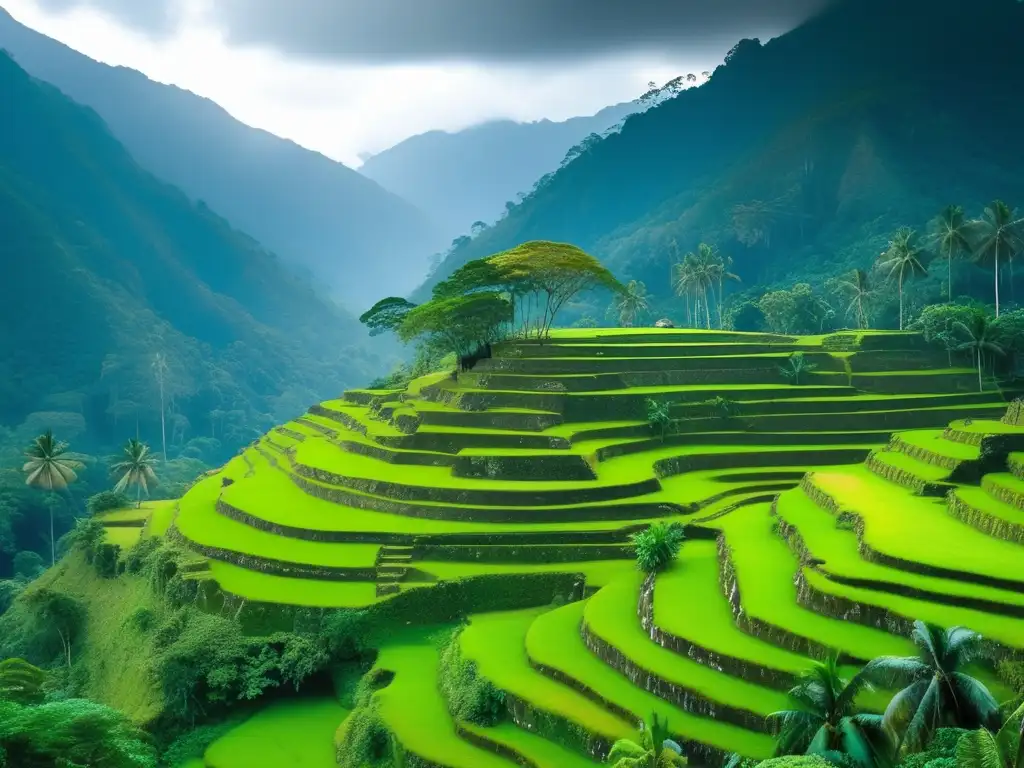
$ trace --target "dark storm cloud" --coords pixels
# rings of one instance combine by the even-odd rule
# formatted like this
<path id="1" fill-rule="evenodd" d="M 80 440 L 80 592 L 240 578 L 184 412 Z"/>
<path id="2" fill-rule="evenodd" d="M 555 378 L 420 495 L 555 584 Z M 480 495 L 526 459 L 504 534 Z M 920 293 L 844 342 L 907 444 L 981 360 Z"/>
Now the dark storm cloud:
<path id="1" fill-rule="evenodd" d="M 385 63 L 442 60 L 473 60 L 493 63 L 589 57 L 641 50 L 699 53 L 704 48 L 720 51 L 723 44 L 748 36 L 773 34 L 787 30 L 827 4 L 830 0 L 204 0 L 209 17 L 233 43 L 266 45 L 295 56 L 347 62 Z M 184 0 L 38 0 L 43 7 L 58 9 L 85 5 L 112 13 L 154 35 L 171 30 Z"/>
<path id="2" fill-rule="evenodd" d="M 290 54 L 352 62 L 400 62 L 434 60 L 520 61 L 600 55 L 637 50 L 683 51 L 702 47 L 702 43 L 720 48 L 722 42 L 750 35 L 777 33 L 792 27 L 825 5 L 828 0 L 216 0 L 210 5 L 232 42 L 266 44 Z"/>
<path id="3" fill-rule="evenodd" d="M 151 35 L 162 36 L 174 31 L 178 18 L 179 3 L 174 0 L 37 0 L 39 7 L 47 11 L 62 12 L 78 7 L 93 8 L 116 18 Z"/>

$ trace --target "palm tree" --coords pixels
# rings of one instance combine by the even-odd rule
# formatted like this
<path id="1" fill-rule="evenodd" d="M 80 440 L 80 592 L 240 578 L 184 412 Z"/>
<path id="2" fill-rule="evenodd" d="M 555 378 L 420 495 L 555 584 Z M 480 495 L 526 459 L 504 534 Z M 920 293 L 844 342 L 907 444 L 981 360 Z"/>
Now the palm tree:
<path id="1" fill-rule="evenodd" d="M 816 662 L 804 673 L 796 686 L 788 692 L 798 708 L 771 714 L 768 719 L 776 728 L 778 737 L 776 755 L 818 755 L 839 763 L 845 754 L 845 761 L 863 768 L 870 768 L 885 763 L 892 750 L 884 730 L 881 716 L 856 713 L 856 696 L 870 685 L 861 673 L 850 679 L 843 678 L 838 670 L 837 656 L 833 655 L 823 662 Z"/>
<path id="2" fill-rule="evenodd" d="M 619 324 L 625 327 L 631 327 L 640 315 L 647 311 L 649 307 L 645 283 L 635 280 L 630 280 L 624 287 L 623 291 L 615 298 L 614 305 L 619 317 Z"/>
<path id="3" fill-rule="evenodd" d="M 45 433 L 37 437 L 26 452 L 27 461 L 23 466 L 23 470 L 26 474 L 26 485 L 53 492 L 67 491 L 69 485 L 77 480 L 76 470 L 82 469 L 84 465 L 75 454 L 67 453 L 68 443 L 56 440 L 53 435 L 49 428 Z M 50 506 L 51 565 L 55 564 L 55 547 L 53 507 Z"/>
<path id="4" fill-rule="evenodd" d="M 947 299 L 950 304 L 953 300 L 952 275 L 952 262 L 961 255 L 972 251 L 969 239 L 970 223 L 965 219 L 963 207 L 949 204 L 931 223 L 931 242 L 939 254 L 944 256 L 947 262 Z"/>
<path id="5" fill-rule="evenodd" d="M 1024 703 L 1009 716 L 999 731 L 994 734 L 986 729 L 978 729 L 962 736 L 957 744 L 956 761 L 957 768 L 1024 768 Z"/>
<path id="6" fill-rule="evenodd" d="M 702 308 L 705 316 L 706 328 L 711 329 L 711 318 L 708 297 L 709 290 L 714 296 L 714 284 L 717 278 L 715 264 L 719 257 L 713 247 L 701 242 L 696 252 L 687 253 L 682 261 L 675 265 L 673 275 L 673 286 L 677 296 L 686 296 L 689 307 L 689 295 L 693 294 L 694 306 L 694 326 L 699 325 L 699 317 Z"/>
<path id="7" fill-rule="evenodd" d="M 724 292 L 723 284 L 725 280 L 729 280 L 740 282 L 739 276 L 729 271 L 733 264 L 733 258 L 716 253 L 710 268 L 710 276 L 717 281 L 718 292 L 717 297 L 717 308 L 719 328 L 723 328 L 723 314 Z"/>
<path id="8" fill-rule="evenodd" d="M 131 485 L 135 485 L 137 490 L 137 505 L 141 507 L 141 496 L 144 490 L 148 498 L 150 484 L 154 484 L 158 481 L 153 468 L 156 460 L 150 453 L 149 446 L 135 438 L 130 438 L 123 449 L 124 459 L 111 467 L 112 473 L 120 476 L 114 490 L 118 492 L 123 492 Z"/>
<path id="9" fill-rule="evenodd" d="M 865 301 L 871 297 L 873 291 L 868 273 L 860 269 L 854 269 L 848 277 L 839 281 L 839 286 L 850 295 L 851 299 L 846 312 L 847 318 L 852 311 L 856 310 L 858 328 L 865 329 L 869 327 L 865 308 Z"/>
<path id="10" fill-rule="evenodd" d="M 607 757 L 608 764 L 614 768 L 673 768 L 687 765 L 687 758 L 683 756 L 680 745 L 668 737 L 668 723 L 661 721 L 654 713 L 651 725 L 641 724 L 639 743 L 629 739 L 620 739 L 614 743 Z"/>
<path id="11" fill-rule="evenodd" d="M 906 281 L 914 277 L 926 274 L 925 257 L 925 251 L 917 243 L 917 234 L 912 228 L 902 227 L 894 234 L 887 250 L 880 255 L 878 265 L 885 272 L 890 279 L 896 277 L 898 281 L 900 322 L 899 329 L 904 330 L 904 303 L 903 288 Z"/>
<path id="12" fill-rule="evenodd" d="M 997 319 L 1000 313 L 999 272 L 1000 258 L 1004 257 L 1010 260 L 1021 250 L 1023 237 L 1020 228 L 1024 218 L 1015 218 L 1016 211 L 1000 200 L 995 200 L 987 207 L 979 220 L 972 222 L 971 227 L 976 239 L 974 253 L 974 262 L 987 262 L 991 260 L 994 267 L 995 312 Z"/>
<path id="13" fill-rule="evenodd" d="M 163 456 L 164 464 L 167 460 L 166 441 L 165 411 L 164 394 L 165 396 L 164 385 L 168 369 L 168 365 L 166 359 L 162 353 L 158 352 L 154 356 L 151 366 L 159 386 L 161 429 Z"/>
<path id="14" fill-rule="evenodd" d="M 888 690 L 898 685 L 905 686 L 892 699 L 883 716 L 887 729 L 899 736 L 900 746 L 910 752 L 917 751 L 927 744 L 935 730 L 945 724 L 968 728 L 990 725 L 998 715 L 998 705 L 984 685 L 961 670 L 981 655 L 982 636 L 964 627 L 953 627 L 948 630 L 917 620 L 910 635 L 919 652 L 917 657 L 880 657 L 868 663 L 861 674 Z"/>
<path id="15" fill-rule="evenodd" d="M 1005 349 L 995 340 L 998 333 L 996 325 L 987 318 L 984 314 L 978 313 L 970 320 L 968 324 L 958 321 L 953 324 L 953 331 L 960 334 L 963 340 L 952 348 L 959 351 L 966 350 L 971 350 L 976 362 L 978 377 L 979 392 L 983 392 L 982 367 L 984 353 L 988 352 L 1000 356 L 1006 355 Z"/>

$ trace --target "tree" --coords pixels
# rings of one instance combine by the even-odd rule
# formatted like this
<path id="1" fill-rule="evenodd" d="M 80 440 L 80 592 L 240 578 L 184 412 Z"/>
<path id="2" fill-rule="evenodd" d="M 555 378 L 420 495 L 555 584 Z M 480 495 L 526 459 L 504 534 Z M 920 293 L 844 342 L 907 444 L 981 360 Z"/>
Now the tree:
<path id="1" fill-rule="evenodd" d="M 939 254 L 944 256 L 947 263 L 947 299 L 950 304 L 953 300 L 952 262 L 962 254 L 970 253 L 971 247 L 969 239 L 970 227 L 964 216 L 964 212 L 962 206 L 948 205 L 932 222 L 931 241 Z"/>
<path id="2" fill-rule="evenodd" d="M 607 762 L 613 768 L 670 768 L 687 765 L 687 760 L 679 744 L 668 737 L 668 723 L 660 720 L 657 715 L 653 713 L 651 723 L 641 725 L 639 743 L 629 739 L 620 739 L 614 743 L 608 755 Z"/>
<path id="3" fill-rule="evenodd" d="M 624 287 L 623 291 L 617 295 L 613 302 L 621 327 L 632 327 L 638 318 L 648 310 L 647 290 L 644 283 L 636 280 L 630 280 Z"/>
<path id="4" fill-rule="evenodd" d="M 168 365 L 166 359 L 162 353 L 158 352 L 154 356 L 151 366 L 158 384 L 159 390 L 160 410 L 162 449 L 163 462 L 166 464 L 167 460 L 166 439 L 165 407 L 164 396 L 164 385 L 168 369 Z"/>
<path id="5" fill-rule="evenodd" d="M 724 327 L 723 309 L 724 297 L 724 281 L 728 280 L 737 282 L 741 282 L 739 276 L 729 271 L 732 267 L 733 261 L 731 257 L 722 255 L 715 250 L 710 270 L 710 275 L 717 283 L 718 291 L 716 304 L 718 317 L 719 329 Z"/>
<path id="6" fill-rule="evenodd" d="M 630 540 L 634 549 L 638 569 L 650 574 L 663 570 L 671 564 L 678 554 L 685 537 L 683 527 L 677 523 L 658 522 L 651 525 L 643 531 L 631 535 Z"/>
<path id="7" fill-rule="evenodd" d="M 953 332 L 960 337 L 959 342 L 952 349 L 957 350 L 971 350 L 976 362 L 978 377 L 979 392 L 983 392 L 982 367 L 985 352 L 1004 357 L 1006 351 L 997 341 L 999 334 L 999 329 L 985 314 L 977 313 L 968 324 L 957 320 L 953 325 Z"/>
<path id="8" fill-rule="evenodd" d="M 430 343 L 439 342 L 458 355 L 468 355 L 480 344 L 498 340 L 501 327 L 512 320 L 512 305 L 507 299 L 496 293 L 474 293 L 464 296 L 453 296 L 449 298 L 434 299 L 410 311 L 398 329 L 399 338 L 406 343 L 418 338 L 425 338 Z"/>
<path id="9" fill-rule="evenodd" d="M 767 720 L 775 727 L 778 738 L 776 755 L 817 755 L 838 762 L 845 756 L 846 761 L 861 768 L 871 768 L 884 763 L 892 750 L 885 733 L 881 716 L 856 713 L 856 696 L 870 684 L 861 673 L 848 680 L 841 676 L 835 655 L 822 662 L 815 662 L 801 677 L 797 685 L 788 692 L 795 705 L 795 709 L 772 713 Z"/>
<path id="10" fill-rule="evenodd" d="M 673 425 L 673 420 L 671 416 L 669 404 L 652 398 L 648 398 L 645 403 L 646 409 L 647 420 L 652 429 L 657 430 L 663 441 L 667 432 Z"/>
<path id="11" fill-rule="evenodd" d="M 855 311 L 858 328 L 865 329 L 869 327 L 865 306 L 865 302 L 870 298 L 873 292 L 869 276 L 864 270 L 855 269 L 846 277 L 839 280 L 839 286 L 851 299 L 846 311 L 846 316 Z"/>
<path id="12" fill-rule="evenodd" d="M 880 657 L 868 663 L 862 673 L 870 680 L 887 689 L 903 686 L 902 690 L 894 696 L 884 714 L 884 723 L 891 732 L 899 735 L 901 748 L 911 752 L 922 749 L 937 728 L 944 723 L 969 728 L 992 725 L 998 713 L 998 705 L 986 687 L 980 682 L 962 671 L 967 665 L 981 656 L 981 635 L 963 627 L 953 627 L 948 630 L 917 620 L 910 635 L 918 651 L 918 657 Z"/>
<path id="13" fill-rule="evenodd" d="M 67 491 L 69 485 L 77 480 L 76 470 L 82 469 L 84 465 L 76 455 L 67 453 L 68 444 L 53 437 L 52 431 L 48 430 L 43 434 L 37 437 L 26 453 L 28 460 L 22 468 L 26 475 L 26 484 L 32 487 L 54 492 Z M 51 566 L 55 563 L 55 543 L 53 509 L 51 505 L 50 517 Z"/>
<path id="14" fill-rule="evenodd" d="M 543 241 L 531 241 L 489 258 L 507 279 L 529 286 L 532 292 L 539 294 L 544 300 L 542 315 L 536 327 L 537 337 L 542 340 L 547 337 L 557 314 L 566 303 L 583 291 L 601 288 L 620 293 L 624 288 L 598 260 L 573 245 Z"/>
<path id="15" fill-rule="evenodd" d="M 1001 200 L 995 200 L 985 208 L 982 217 L 971 224 L 971 229 L 975 238 L 974 262 L 991 262 L 994 268 L 995 316 L 999 318 L 1000 310 L 999 275 L 1000 259 L 1004 257 L 1011 261 L 1024 245 L 1024 237 L 1020 230 L 1024 218 L 1015 218 L 1017 212 Z"/>
<path id="16" fill-rule="evenodd" d="M 956 754 L 956 768 L 1024 768 L 1024 705 L 1020 705 L 1006 720 L 1002 727 L 994 734 L 990 731 L 982 728 L 970 732 L 961 737 L 957 745 Z"/>
<path id="17" fill-rule="evenodd" d="M 157 478 L 153 468 L 155 461 L 150 452 L 149 446 L 134 438 L 130 438 L 124 447 L 122 460 L 114 464 L 111 468 L 113 474 L 120 476 L 114 488 L 114 493 L 122 493 L 133 484 L 137 489 L 137 506 L 141 507 L 141 496 L 144 491 L 148 497 L 150 484 L 157 484 Z"/>
<path id="18" fill-rule="evenodd" d="M 706 328 L 711 329 L 711 318 L 708 297 L 709 292 L 714 296 L 714 286 L 718 277 L 717 263 L 720 258 L 713 247 L 705 243 L 700 243 L 696 252 L 687 253 L 680 262 L 674 265 L 672 278 L 674 291 L 677 296 L 686 296 L 688 317 L 692 317 L 692 325 L 699 327 L 701 310 L 703 310 Z M 693 311 L 691 316 L 689 302 L 692 295 Z"/>
<path id="19" fill-rule="evenodd" d="M 46 587 L 25 593 L 25 598 L 30 608 L 34 611 L 39 622 L 53 631 L 59 640 L 62 655 L 69 669 L 72 663 L 72 647 L 83 629 L 86 616 L 86 606 L 78 599 L 66 593 Z"/>
<path id="20" fill-rule="evenodd" d="M 6 700 L 28 705 L 41 703 L 44 698 L 43 685 L 46 679 L 45 672 L 21 659 L 14 658 L 0 661 L 0 700 Z"/>
<path id="21" fill-rule="evenodd" d="M 926 274 L 927 270 L 925 264 L 926 260 L 925 251 L 917 244 L 917 234 L 912 228 L 902 227 L 894 234 L 886 251 L 879 256 L 878 267 L 887 273 L 888 279 L 897 279 L 899 296 L 899 330 L 904 330 L 904 285 L 907 280 Z"/>
<path id="22" fill-rule="evenodd" d="M 793 382 L 794 385 L 800 385 L 802 376 L 807 373 L 813 372 L 817 367 L 815 363 L 808 362 L 803 351 L 799 351 L 791 354 L 787 361 L 787 365 L 779 367 L 780 373 L 787 379 Z"/>
<path id="23" fill-rule="evenodd" d="M 396 331 L 405 319 L 409 312 L 418 306 L 400 297 L 387 297 L 379 301 L 359 317 L 360 322 L 368 327 L 370 336 L 376 336 L 388 331 Z"/>

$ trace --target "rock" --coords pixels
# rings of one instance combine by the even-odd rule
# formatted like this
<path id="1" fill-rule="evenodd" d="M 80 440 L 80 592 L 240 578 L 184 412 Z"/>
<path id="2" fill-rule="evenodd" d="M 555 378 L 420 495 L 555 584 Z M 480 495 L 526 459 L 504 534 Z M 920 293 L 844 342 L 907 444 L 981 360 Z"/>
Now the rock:
<path id="1" fill-rule="evenodd" d="M 663 318 L 656 321 L 655 326 L 657 328 L 675 328 L 674 322 L 667 318 Z"/>

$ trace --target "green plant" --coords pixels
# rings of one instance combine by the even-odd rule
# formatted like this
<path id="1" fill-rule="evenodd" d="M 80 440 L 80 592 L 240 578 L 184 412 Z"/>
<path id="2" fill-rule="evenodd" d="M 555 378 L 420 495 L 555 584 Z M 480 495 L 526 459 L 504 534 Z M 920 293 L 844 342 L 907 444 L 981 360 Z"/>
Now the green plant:
<path id="1" fill-rule="evenodd" d="M 647 289 L 644 283 L 636 280 L 630 280 L 616 296 L 613 300 L 613 308 L 617 315 L 620 327 L 632 327 L 642 315 L 648 311 L 649 305 Z"/>
<path id="2" fill-rule="evenodd" d="M 857 675 L 850 679 L 842 677 L 838 668 L 838 657 L 834 655 L 822 662 L 816 662 L 802 675 L 798 684 L 788 691 L 796 709 L 773 713 L 767 718 L 778 734 L 777 755 L 817 755 L 830 759 L 837 758 L 863 768 L 874 768 L 887 762 L 892 750 L 884 729 L 881 716 L 856 713 L 856 696 L 870 684 L 865 676 Z"/>
<path id="3" fill-rule="evenodd" d="M 1009 715 L 1003 725 L 995 734 L 983 728 L 971 731 L 961 737 L 956 748 L 956 759 L 958 768 L 1024 768 L 1024 704 L 1015 711 Z"/>
<path id="4" fill-rule="evenodd" d="M 641 724 L 639 743 L 629 739 L 620 739 L 614 743 L 608 755 L 607 762 L 614 768 L 669 768 L 688 765 L 687 759 L 682 753 L 682 749 L 678 743 L 669 738 L 668 723 L 659 719 L 656 712 L 649 723 Z"/>
<path id="5" fill-rule="evenodd" d="M 685 538 L 684 529 L 679 523 L 656 522 L 643 531 L 631 535 L 630 540 L 633 547 L 638 568 L 647 573 L 655 573 L 667 567 L 677 556 Z"/>
<path id="6" fill-rule="evenodd" d="M 958 351 L 963 350 L 970 350 L 976 362 L 979 392 L 983 392 L 982 366 L 985 353 L 997 356 L 1004 356 L 1007 352 L 996 340 L 998 331 L 995 325 L 984 315 L 979 314 L 974 317 L 969 325 L 959 321 L 955 322 L 952 330 L 960 336 L 959 341 L 953 348 Z"/>
<path id="7" fill-rule="evenodd" d="M 649 398 L 645 401 L 647 421 L 652 430 L 656 432 L 663 441 L 667 433 L 671 430 L 675 423 L 670 414 L 670 404 Z"/>
<path id="8" fill-rule="evenodd" d="M 791 354 L 787 361 L 787 365 L 779 367 L 780 372 L 784 378 L 788 379 L 795 385 L 800 385 L 801 381 L 801 377 L 812 372 L 817 368 L 817 364 L 809 362 L 802 351 L 798 351 Z"/>
<path id="9" fill-rule="evenodd" d="M 104 512 L 128 507 L 130 503 L 129 499 L 124 493 L 112 490 L 97 493 L 90 497 L 86 503 L 86 509 L 90 515 L 95 515 Z"/>
<path id="10" fill-rule="evenodd" d="M 918 650 L 918 657 L 879 657 L 865 666 L 862 675 L 887 689 L 902 686 L 886 710 L 884 720 L 886 727 L 900 736 L 900 748 L 910 752 L 922 749 L 939 725 L 944 723 L 969 728 L 992 725 L 998 713 L 998 705 L 984 684 L 962 671 L 967 665 L 981 657 L 981 635 L 963 627 L 942 628 L 917 620 L 910 636 Z"/>

